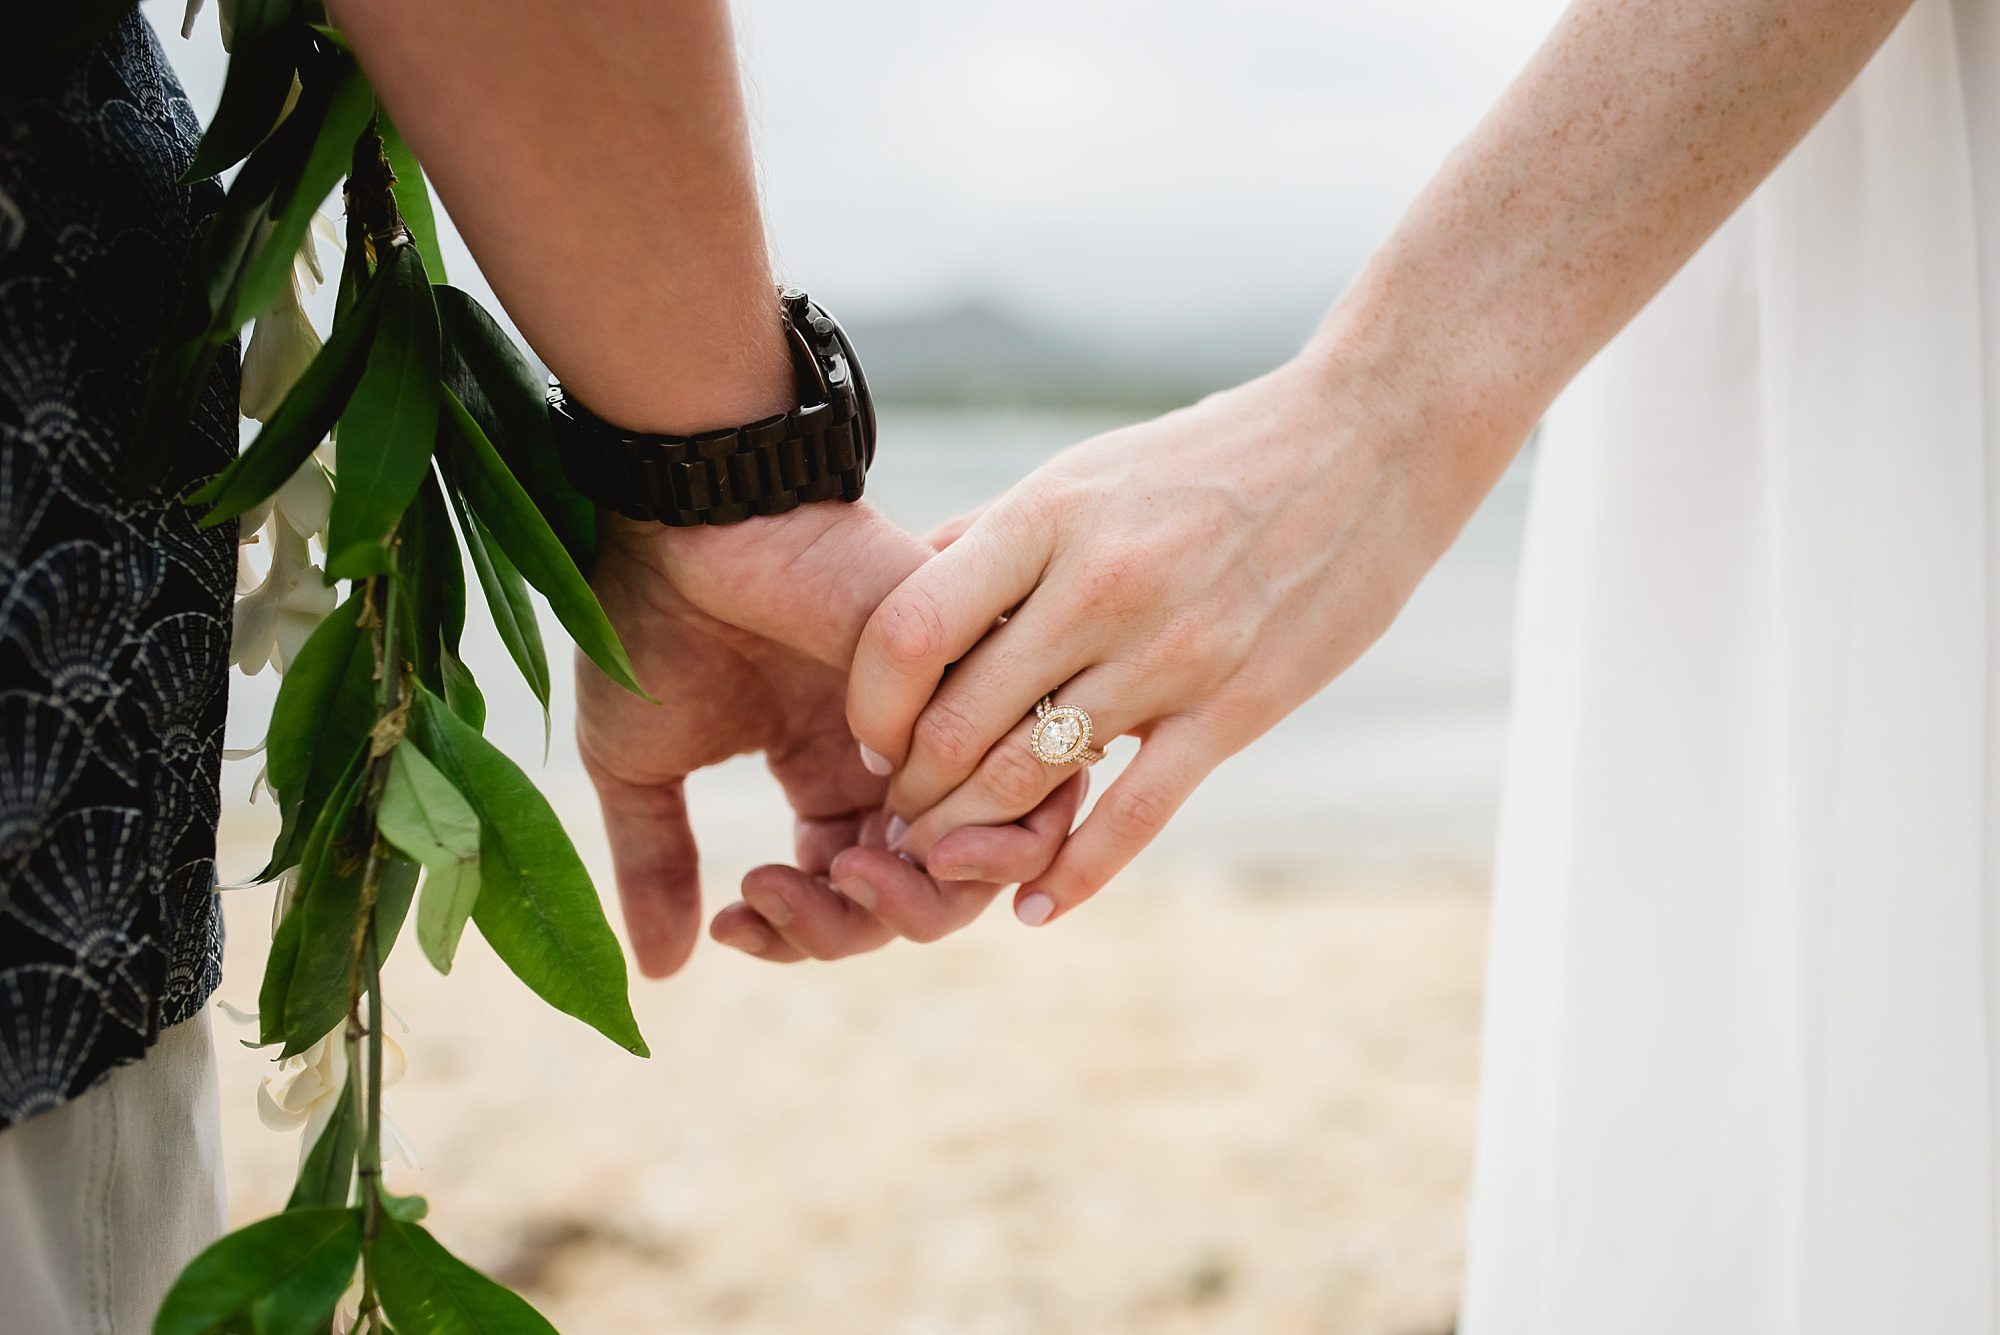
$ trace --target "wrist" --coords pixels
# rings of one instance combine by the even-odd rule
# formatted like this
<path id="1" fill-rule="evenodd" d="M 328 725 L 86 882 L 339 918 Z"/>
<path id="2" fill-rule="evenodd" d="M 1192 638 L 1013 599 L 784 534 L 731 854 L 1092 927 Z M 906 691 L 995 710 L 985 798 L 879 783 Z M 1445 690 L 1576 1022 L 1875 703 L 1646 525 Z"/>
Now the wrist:
<path id="1" fill-rule="evenodd" d="M 1426 301 L 1426 283 L 1420 275 L 1397 276 L 1379 271 L 1396 266 L 1378 257 L 1333 307 L 1297 358 L 1304 373 L 1332 392 L 1351 399 L 1358 396 L 1371 413 L 1401 426 L 1403 435 L 1436 466 L 1497 474 L 1516 454 L 1561 387 L 1563 377 L 1544 373 L 1529 346 L 1495 334 L 1492 323 L 1480 318 L 1476 303 Z"/>
<path id="2" fill-rule="evenodd" d="M 680 528 L 604 514 L 599 565 L 668 585 L 676 595 L 709 615 L 845 672 L 863 627 L 883 597 L 934 553 L 929 546 L 897 527 L 866 501 L 813 503 L 781 515 L 756 517 L 733 525 Z"/>
<path id="3" fill-rule="evenodd" d="M 724 306 L 723 328 L 664 331 L 642 343 L 602 349 L 600 355 L 555 369 L 566 389 L 600 419 L 636 433 L 685 435 L 750 421 L 792 408 L 795 398 L 793 371 L 784 330 L 766 282 L 755 301 L 732 313 Z"/>
<path id="4" fill-rule="evenodd" d="M 1351 293 L 1340 301 L 1286 371 L 1344 437 L 1360 433 L 1361 445 L 1421 480 L 1427 501 L 1450 517 L 1453 532 L 1510 464 L 1548 406 L 1553 390 L 1543 391 L 1536 379 L 1509 365 L 1476 334 L 1434 331 L 1408 312 L 1390 309 L 1360 293 Z"/>

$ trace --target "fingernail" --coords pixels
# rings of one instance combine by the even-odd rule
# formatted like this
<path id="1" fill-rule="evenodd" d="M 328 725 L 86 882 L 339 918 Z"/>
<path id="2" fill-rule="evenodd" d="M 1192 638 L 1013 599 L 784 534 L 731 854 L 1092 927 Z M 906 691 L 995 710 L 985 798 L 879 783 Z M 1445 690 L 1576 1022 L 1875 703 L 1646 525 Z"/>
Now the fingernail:
<path id="1" fill-rule="evenodd" d="M 864 766 L 871 774 L 881 777 L 887 777 L 892 771 L 892 764 L 887 758 L 876 752 L 865 744 L 859 744 L 860 758 Z"/>
<path id="2" fill-rule="evenodd" d="M 858 877 L 844 880 L 837 883 L 842 894 L 850 900 L 864 908 L 872 911 L 878 902 L 879 894 L 876 886 L 870 881 Z"/>
<path id="3" fill-rule="evenodd" d="M 934 878 L 941 881 L 960 882 L 982 881 L 988 879 L 980 868 L 962 865 L 950 865 L 930 871 Z"/>
<path id="4" fill-rule="evenodd" d="M 887 847 L 894 850 L 908 832 L 909 824 L 902 817 L 891 815 L 885 827 L 885 839 Z"/>
<path id="5" fill-rule="evenodd" d="M 1047 922 L 1055 909 L 1054 901 L 1047 895 L 1037 892 L 1023 897 L 1016 906 L 1016 914 L 1020 921 L 1029 926 L 1040 926 Z"/>
<path id="6" fill-rule="evenodd" d="M 794 915 L 790 906 L 781 896 L 768 892 L 746 892 L 745 899 L 757 913 L 774 926 L 783 927 L 791 921 Z"/>

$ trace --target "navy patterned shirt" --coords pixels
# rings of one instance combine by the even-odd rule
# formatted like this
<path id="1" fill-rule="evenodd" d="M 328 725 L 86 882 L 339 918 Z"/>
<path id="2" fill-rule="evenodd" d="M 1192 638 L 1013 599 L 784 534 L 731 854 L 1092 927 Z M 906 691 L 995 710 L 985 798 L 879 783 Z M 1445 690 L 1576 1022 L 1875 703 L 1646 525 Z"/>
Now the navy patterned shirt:
<path id="1" fill-rule="evenodd" d="M 113 482 L 117 462 L 132 448 L 147 379 L 221 191 L 214 183 L 179 186 L 200 129 L 150 27 L 134 10 L 96 47 L 0 88 L 0 1128 L 79 1095 L 116 1065 L 142 1057 L 162 1028 L 194 1015 L 218 981 L 220 948 L 214 869 L 220 755 L 235 569 L 235 525 L 200 530 L 179 498 L 235 452 L 237 361 L 230 348 L 198 406 L 199 448 L 154 493 L 131 499 Z"/>

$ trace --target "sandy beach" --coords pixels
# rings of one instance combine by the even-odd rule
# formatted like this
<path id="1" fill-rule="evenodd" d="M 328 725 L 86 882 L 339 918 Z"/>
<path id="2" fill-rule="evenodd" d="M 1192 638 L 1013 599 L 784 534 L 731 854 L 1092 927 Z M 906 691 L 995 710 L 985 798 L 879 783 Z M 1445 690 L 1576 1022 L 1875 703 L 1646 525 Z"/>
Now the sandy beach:
<path id="1" fill-rule="evenodd" d="M 1228 875 L 1141 868 L 1057 929 L 1031 935 L 1000 913 L 947 942 L 835 964 L 774 968 L 709 947 L 674 981 L 637 984 L 634 1002 L 655 1056 L 640 1062 L 539 1004 L 471 937 L 452 978 L 438 978 L 405 941 L 388 979 L 410 1061 L 393 1112 L 419 1150 L 422 1168 L 392 1167 L 392 1187 L 429 1195 L 439 1235 L 468 1258 L 519 1286 L 569 1335 L 681 1330 L 726 1335 L 1040 1335 L 1062 1332 L 1444 1335 L 1456 1304 L 1471 1127 L 1484 895 L 1476 875 L 1326 877 L 1265 867 Z M 264 1130 L 252 1105 L 263 1062 L 219 1016 L 232 1212 L 240 1223 L 280 1206 L 298 1139 Z M 269 927 L 267 891 L 229 895 L 231 940 L 224 997 L 251 1004 Z"/>
<path id="2" fill-rule="evenodd" d="M 569 1335 L 665 1331 L 756 1335 L 1445 1335 L 1457 1304 L 1472 1123 L 1486 890 L 1505 716 L 1508 617 L 1524 487 L 1511 477 L 1376 650 L 1284 725 L 1215 773 L 1146 856 L 1095 901 L 1047 931 L 1029 932 L 1001 911 L 951 941 L 832 964 L 776 968 L 707 946 L 680 977 L 633 990 L 653 1060 L 638 1061 L 530 996 L 471 934 L 453 976 L 440 979 L 406 942 L 389 965 L 389 999 L 408 1025 L 409 1073 L 392 1098 L 423 1167 L 393 1169 L 392 1186 L 429 1195 L 440 1236 L 523 1290 Z M 965 506 L 1094 424 L 1066 416 L 896 415 L 907 452 L 881 489 L 883 505 L 919 528 Z M 492 706 L 489 734 L 536 775 L 607 895 L 611 882 L 595 805 L 569 739 L 569 656 L 552 652 L 558 707 L 546 760 L 540 715 L 477 618 L 467 642 Z M 754 865 L 786 856 L 791 823 L 761 767 L 744 760 L 698 776 L 690 789 L 711 907 Z M 233 1211 L 243 1221 L 277 1208 L 289 1188 L 297 1138 L 263 1130 L 253 1108 L 264 1061 L 222 1020 L 224 1101 Z M 270 928 L 268 891 L 230 891 L 225 1000 L 253 1007 Z M 250 874 L 269 847 L 273 810 L 247 801 L 255 760 L 225 772 L 223 879 Z M 275 684 L 269 675 L 235 681 L 231 744 L 256 742 Z M 1113 778 L 1133 743 L 1119 742 L 1097 777 Z"/>

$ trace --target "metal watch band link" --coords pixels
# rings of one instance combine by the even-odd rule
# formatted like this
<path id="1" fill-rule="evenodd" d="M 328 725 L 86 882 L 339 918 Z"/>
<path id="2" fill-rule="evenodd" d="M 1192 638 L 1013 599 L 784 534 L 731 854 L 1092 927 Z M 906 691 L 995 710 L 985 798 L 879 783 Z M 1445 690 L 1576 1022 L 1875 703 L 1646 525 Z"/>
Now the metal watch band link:
<path id="1" fill-rule="evenodd" d="M 631 518 L 682 527 L 732 523 L 756 515 L 779 515 L 808 502 L 833 499 L 856 500 L 862 495 L 867 461 L 857 439 L 857 407 L 851 390 L 841 385 L 828 400 L 744 426 L 683 437 L 633 435 L 615 436 L 602 427 L 588 449 L 564 448 L 561 452 L 568 479 L 586 496 L 617 499 L 611 507 Z"/>
<path id="2" fill-rule="evenodd" d="M 781 514 L 815 500 L 859 500 L 874 450 L 874 416 L 844 333 L 802 294 L 787 293 L 786 313 L 803 406 L 743 426 L 682 436 L 634 433 L 600 420 L 550 380 L 549 402 L 565 473 L 580 493 L 631 518 L 681 527 L 735 523 L 753 516 Z"/>

